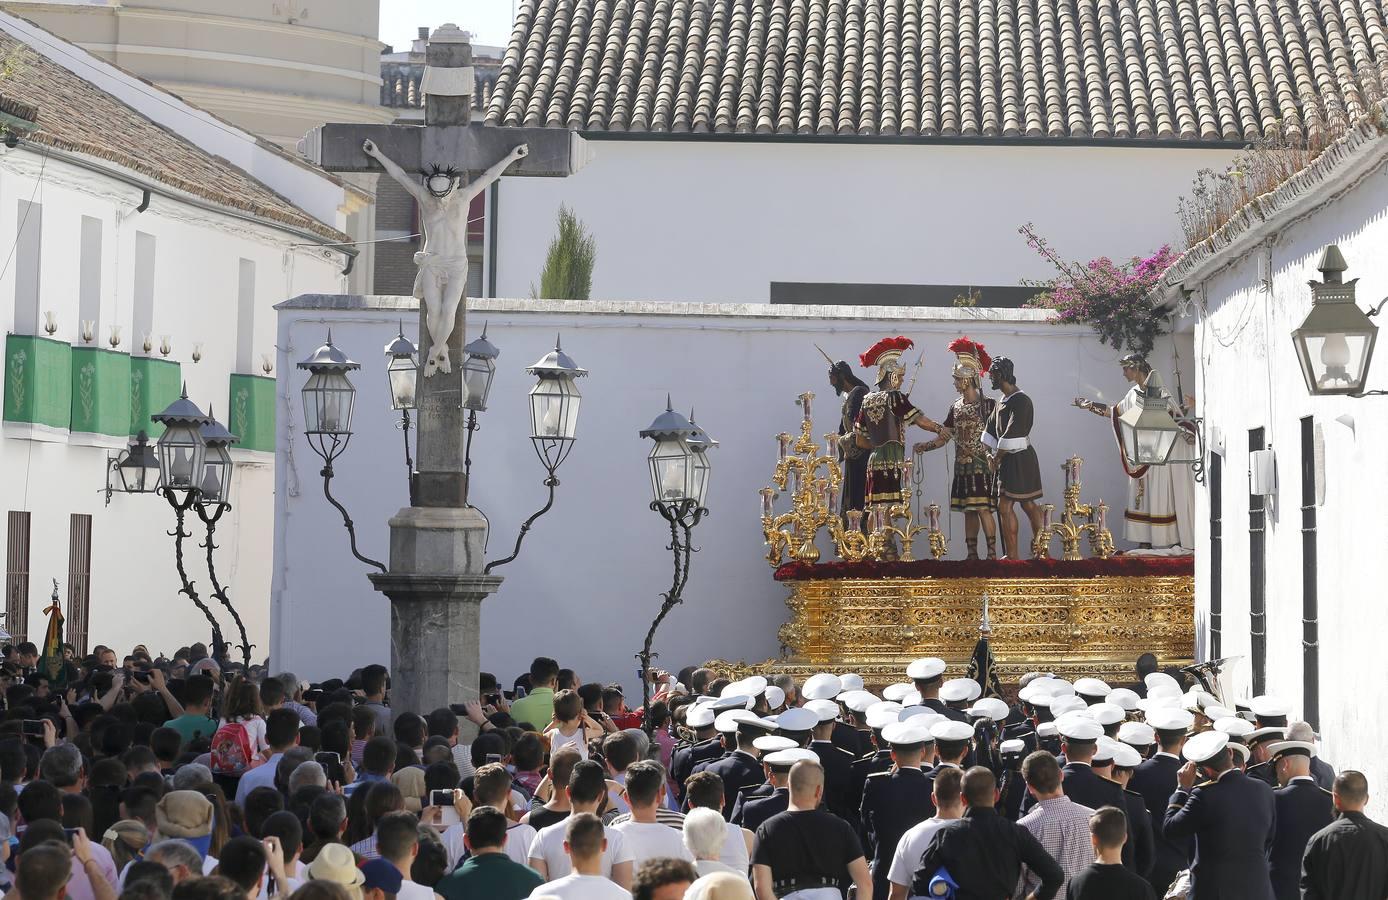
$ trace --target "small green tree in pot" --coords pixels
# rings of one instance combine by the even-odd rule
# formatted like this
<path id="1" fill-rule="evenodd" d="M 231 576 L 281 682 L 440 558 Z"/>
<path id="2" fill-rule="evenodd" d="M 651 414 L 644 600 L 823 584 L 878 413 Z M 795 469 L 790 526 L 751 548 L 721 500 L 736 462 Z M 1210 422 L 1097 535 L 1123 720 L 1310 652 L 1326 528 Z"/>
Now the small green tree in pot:
<path id="1" fill-rule="evenodd" d="M 590 295 L 596 255 L 596 242 L 581 221 L 565 206 L 561 204 L 558 215 L 558 231 L 549 246 L 538 289 L 532 284 L 531 299 L 555 299 L 588 300 Z"/>

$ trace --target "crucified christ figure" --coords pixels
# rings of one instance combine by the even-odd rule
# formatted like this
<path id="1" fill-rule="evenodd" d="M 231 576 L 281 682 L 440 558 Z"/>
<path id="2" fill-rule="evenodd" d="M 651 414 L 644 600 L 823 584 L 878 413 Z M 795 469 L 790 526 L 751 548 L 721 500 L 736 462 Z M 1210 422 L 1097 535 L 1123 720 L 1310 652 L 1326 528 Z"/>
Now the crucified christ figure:
<path id="1" fill-rule="evenodd" d="M 378 162 L 418 203 L 425 243 L 424 249 L 413 256 L 418 269 L 413 295 L 424 302 L 427 314 L 426 325 L 431 344 L 424 365 L 425 377 L 432 376 L 436 371 L 451 372 L 448 346 L 466 290 L 468 267 L 467 248 L 468 214 L 471 201 L 499 178 L 508 167 L 528 154 L 528 146 L 523 144 L 512 149 L 508 155 L 470 183 L 463 184 L 462 175 L 450 167 L 442 169 L 437 166 L 425 175 L 423 186 L 380 150 L 372 140 L 363 142 L 363 151 Z"/>

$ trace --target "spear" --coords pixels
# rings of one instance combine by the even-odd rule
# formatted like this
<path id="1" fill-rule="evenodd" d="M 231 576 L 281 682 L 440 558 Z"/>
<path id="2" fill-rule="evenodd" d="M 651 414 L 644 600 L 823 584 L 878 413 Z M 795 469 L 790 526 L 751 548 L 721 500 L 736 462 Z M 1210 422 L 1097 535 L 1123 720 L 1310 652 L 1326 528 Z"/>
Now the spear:
<path id="1" fill-rule="evenodd" d="M 921 367 L 923 363 L 924 353 L 924 348 L 923 348 L 913 369 L 911 381 L 905 393 L 909 396 L 913 390 Z"/>
<path id="2" fill-rule="evenodd" d="M 813 344 L 816 348 L 826 360 L 832 369 L 835 365 L 835 361 L 817 344 Z"/>

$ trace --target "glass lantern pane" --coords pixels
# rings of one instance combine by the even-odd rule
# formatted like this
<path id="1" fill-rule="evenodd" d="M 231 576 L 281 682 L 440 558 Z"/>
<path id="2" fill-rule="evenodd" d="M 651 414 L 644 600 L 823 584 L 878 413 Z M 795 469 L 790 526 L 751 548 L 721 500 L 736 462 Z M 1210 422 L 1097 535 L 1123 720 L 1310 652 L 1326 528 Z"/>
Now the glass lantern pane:
<path id="1" fill-rule="evenodd" d="M 392 400 L 392 408 L 396 410 L 414 408 L 417 378 L 417 369 L 411 360 L 405 359 L 393 359 L 388 369 L 388 378 Z"/>
<path id="2" fill-rule="evenodd" d="M 1298 351 L 1302 358 L 1304 372 L 1309 373 L 1308 385 L 1315 393 L 1347 393 L 1359 390 L 1364 382 L 1372 335 L 1368 333 L 1341 333 L 1319 334 L 1302 332 L 1298 336 Z"/>
<path id="3" fill-rule="evenodd" d="M 663 503 L 676 503 L 690 496 L 688 451 L 683 441 L 671 439 L 657 441 L 653 447 L 649 456 L 654 500 Z"/>
<path id="4" fill-rule="evenodd" d="M 532 436 L 572 440 L 576 435 L 579 395 L 569 378 L 541 378 L 531 392 Z"/>
<path id="5" fill-rule="evenodd" d="M 492 360 L 478 357 L 468 357 L 464 365 L 463 375 L 465 394 L 464 407 L 470 410 L 485 411 L 491 382 L 495 371 L 495 365 Z"/>
<path id="6" fill-rule="evenodd" d="M 691 496 L 696 502 L 699 507 L 704 507 L 706 503 L 708 486 L 711 468 L 707 452 L 694 452 L 692 456 L 690 471 L 691 475 Z"/>

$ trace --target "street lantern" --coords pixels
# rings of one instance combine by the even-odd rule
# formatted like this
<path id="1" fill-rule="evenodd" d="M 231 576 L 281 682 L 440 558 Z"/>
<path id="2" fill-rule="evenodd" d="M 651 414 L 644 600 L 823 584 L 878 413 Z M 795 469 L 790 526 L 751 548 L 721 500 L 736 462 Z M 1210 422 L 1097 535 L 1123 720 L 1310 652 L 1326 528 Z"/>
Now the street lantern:
<path id="1" fill-rule="evenodd" d="M 387 375 L 391 393 L 392 410 L 407 410 L 416 407 L 416 394 L 418 373 L 417 346 L 403 334 L 403 323 L 397 337 L 385 346 L 384 352 L 388 359 Z"/>
<path id="2" fill-rule="evenodd" d="M 558 468 L 571 450 L 576 436 L 576 429 L 581 397 L 574 380 L 586 375 L 588 371 L 579 367 L 562 349 L 557 337 L 555 349 L 527 369 L 528 373 L 537 377 L 537 382 L 529 393 L 532 430 L 531 437 L 537 453 L 548 470 L 552 472 Z"/>
<path id="3" fill-rule="evenodd" d="M 201 433 L 202 427 L 212 421 L 188 397 L 185 383 L 181 396 L 160 413 L 151 416 L 152 421 L 164 425 L 165 430 L 156 443 L 162 487 L 168 490 L 192 491 L 199 489 L 206 449 Z"/>
<path id="4" fill-rule="evenodd" d="M 353 362 L 333 344 L 330 329 L 326 343 L 315 351 L 309 358 L 297 364 L 298 368 L 307 370 L 311 373 L 302 390 L 305 419 L 305 433 L 311 445 L 322 458 L 328 461 L 342 451 L 351 435 L 351 426 L 354 408 L 355 390 L 346 373 L 360 368 L 360 364 Z"/>
<path id="5" fill-rule="evenodd" d="M 667 410 L 662 413 L 645 429 L 639 432 L 640 436 L 652 438 L 654 442 L 648 457 L 654 504 L 670 506 L 690 503 L 698 507 L 704 506 L 710 469 L 706 451 L 711 442 L 690 420 L 674 410 L 667 396 Z"/>
<path id="6" fill-rule="evenodd" d="M 108 457 L 107 483 L 104 492 L 107 506 L 114 492 L 130 494 L 152 493 L 159 487 L 159 463 L 154 446 L 150 444 L 147 433 L 142 429 L 129 443 L 126 449 L 113 456 Z"/>
<path id="7" fill-rule="evenodd" d="M 499 356 L 500 350 L 487 339 L 487 327 L 485 323 L 481 336 L 464 347 L 465 358 L 462 366 L 465 391 L 464 408 L 474 412 L 485 411 L 489 394 L 496 368 L 495 361 Z"/>
<path id="8" fill-rule="evenodd" d="M 1378 329 L 1355 303 L 1356 278 L 1345 283 L 1341 274 L 1348 268 L 1338 247 L 1332 244 L 1326 247 L 1318 265 L 1323 280 L 1309 282 L 1312 292 L 1312 307 L 1306 318 L 1292 336 L 1308 392 L 1314 395 L 1361 394 L 1366 380 Z"/>
<path id="9" fill-rule="evenodd" d="M 1166 465 L 1181 429 L 1170 411 L 1171 401 L 1164 389 L 1158 372 L 1152 371 L 1138 394 L 1139 402 L 1121 415 L 1118 420 L 1124 453 L 1131 466 Z"/>
<path id="10" fill-rule="evenodd" d="M 217 421 L 210 408 L 209 414 L 210 421 L 202 427 L 201 433 L 206 449 L 200 485 L 200 500 L 205 503 L 221 503 L 226 501 L 229 493 L 234 464 L 229 451 L 230 445 L 239 440 Z"/>

